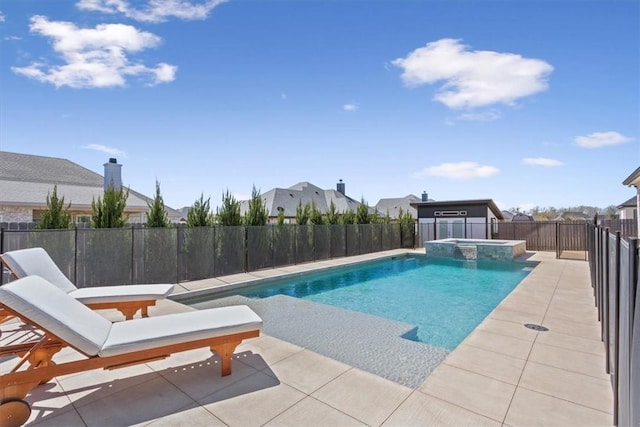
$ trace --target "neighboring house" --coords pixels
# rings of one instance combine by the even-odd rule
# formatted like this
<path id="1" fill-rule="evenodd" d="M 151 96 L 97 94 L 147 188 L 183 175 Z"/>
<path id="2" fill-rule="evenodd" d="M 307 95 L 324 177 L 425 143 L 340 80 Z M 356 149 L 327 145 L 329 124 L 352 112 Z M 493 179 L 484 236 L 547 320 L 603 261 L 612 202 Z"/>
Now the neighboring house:
<path id="1" fill-rule="evenodd" d="M 533 222 L 534 220 L 533 216 L 523 213 L 519 212 L 512 216 L 511 221 L 512 222 Z"/>
<path id="2" fill-rule="evenodd" d="M 640 166 L 636 170 L 623 181 L 623 185 L 632 186 L 636 187 L 636 191 L 637 195 L 636 200 L 636 208 L 637 212 L 640 212 Z M 636 214 L 637 222 L 637 230 L 640 231 L 640 216 Z"/>
<path id="3" fill-rule="evenodd" d="M 567 211 L 563 212 L 555 218 L 554 217 L 553 221 L 578 221 L 582 220 L 587 221 L 594 219 L 592 218 L 591 218 L 586 214 L 582 212 L 578 212 Z"/>
<path id="4" fill-rule="evenodd" d="M 380 199 L 375 206 L 380 216 L 384 216 L 388 213 L 391 220 L 397 220 L 401 209 L 405 212 L 409 212 L 413 218 L 417 218 L 417 210 L 412 204 L 428 200 L 427 194 L 423 192 L 422 199 L 412 194 L 406 196 L 401 198 L 388 198 Z"/>
<path id="5" fill-rule="evenodd" d="M 450 238 L 491 238 L 492 233 L 496 232 L 498 226 L 497 221 L 505 218 L 493 200 L 489 199 L 477 200 L 430 201 L 411 203 L 417 210 L 417 213 L 420 241 Z"/>
<path id="6" fill-rule="evenodd" d="M 300 203 L 303 207 L 308 203 L 314 203 L 319 210 L 323 214 L 327 212 L 332 201 L 335 204 L 337 213 L 342 213 L 350 209 L 355 212 L 361 203 L 345 195 L 345 183 L 340 180 L 337 185 L 336 190 L 324 190 L 308 182 L 301 182 L 288 188 L 274 188 L 260 195 L 263 200 L 269 215 L 269 222 L 273 223 L 277 220 L 280 210 L 284 211 L 285 223 L 295 223 L 296 211 Z M 241 215 L 245 215 L 248 209 L 249 200 L 240 201 L 241 207 Z"/>
<path id="7" fill-rule="evenodd" d="M 502 210 L 501 212 L 503 216 L 504 220 L 508 222 L 511 221 L 514 216 L 515 215 L 511 212 L 506 210 Z"/>
<path id="8" fill-rule="evenodd" d="M 619 219 L 625 220 L 632 219 L 637 219 L 638 210 L 637 201 L 637 196 L 633 196 L 633 197 L 629 199 L 621 204 L 617 206 L 619 213 Z"/>
<path id="9" fill-rule="evenodd" d="M 118 164 L 116 159 L 110 159 L 105 165 L 105 177 L 66 159 L 7 152 L 0 151 L 0 222 L 9 223 L 27 223 L 39 221 L 47 207 L 46 201 L 47 195 L 52 193 L 54 186 L 57 186 L 58 198 L 64 197 L 65 205 L 70 204 L 69 212 L 75 224 L 89 222 L 92 214 L 91 202 L 104 196 L 104 190 L 112 181 L 116 186 L 122 185 L 121 172 L 122 165 Z M 142 223 L 146 221 L 146 213 L 149 209 L 148 205 L 152 199 L 130 189 L 125 212 L 131 223 Z M 167 211 L 172 222 L 178 222 L 182 214 L 167 207 Z"/>

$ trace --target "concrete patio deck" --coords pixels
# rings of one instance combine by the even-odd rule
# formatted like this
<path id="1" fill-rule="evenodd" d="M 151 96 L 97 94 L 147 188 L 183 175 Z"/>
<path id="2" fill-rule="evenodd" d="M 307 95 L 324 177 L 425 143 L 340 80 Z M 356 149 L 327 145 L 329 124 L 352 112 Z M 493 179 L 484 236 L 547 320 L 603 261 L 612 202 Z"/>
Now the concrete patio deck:
<path id="1" fill-rule="evenodd" d="M 207 350 L 196 350 L 174 355 L 164 360 L 111 371 L 96 370 L 57 378 L 35 390 L 27 398 L 33 409 L 28 425 L 49 426 L 171 426 L 175 425 L 230 426 L 419 426 L 427 425 L 520 426 L 612 426 L 612 394 L 609 379 L 605 371 L 605 357 L 590 281 L 588 264 L 584 261 L 556 260 L 553 252 L 529 253 L 529 260 L 541 262 L 491 314 L 452 352 L 419 387 L 412 389 L 267 335 L 243 342 L 234 356 L 232 376 L 220 377 L 217 358 Z M 194 291 L 260 278 L 365 260 L 407 252 L 395 251 L 282 268 L 181 284 L 177 292 Z M 150 312 L 155 315 L 192 309 L 173 301 L 163 301 Z M 17 324 L 3 325 L 3 341 L 20 332 Z M 524 323 L 542 324 L 550 330 L 541 332 L 525 328 Z M 64 352 L 59 358 L 75 358 L 73 352 Z M 115 314 L 104 312 L 109 318 Z"/>

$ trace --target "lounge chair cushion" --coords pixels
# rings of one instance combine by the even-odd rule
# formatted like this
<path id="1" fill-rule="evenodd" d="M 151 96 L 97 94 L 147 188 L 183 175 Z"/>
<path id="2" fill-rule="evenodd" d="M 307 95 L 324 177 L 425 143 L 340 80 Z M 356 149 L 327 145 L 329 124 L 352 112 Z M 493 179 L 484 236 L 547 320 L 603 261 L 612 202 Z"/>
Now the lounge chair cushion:
<path id="1" fill-rule="evenodd" d="M 102 303 L 113 303 L 165 299 L 174 289 L 174 284 L 151 284 L 104 286 L 81 288 L 77 288 L 62 272 L 43 248 L 36 247 L 6 252 L 1 255 L 4 262 L 19 278 L 34 275 L 42 277 L 85 304 Z"/>
<path id="2" fill-rule="evenodd" d="M 0 286 L 0 302 L 43 329 L 49 332 L 89 356 L 99 355 L 103 357 L 122 354 L 197 340 L 256 330 L 262 327 L 262 319 L 248 307 L 243 305 L 208 309 L 148 318 L 141 318 L 113 324 L 99 314 L 39 276 L 29 276 Z"/>
<path id="3" fill-rule="evenodd" d="M 6 264 L 19 278 L 34 275 L 41 276 L 67 293 L 78 289 L 62 272 L 43 248 L 36 247 L 6 252 L 2 254 L 2 259 Z"/>
<path id="4" fill-rule="evenodd" d="M 112 325 L 111 331 L 101 351 L 99 352 L 100 356 L 109 356 L 121 354 L 185 342 L 250 331 L 260 329 L 262 325 L 262 319 L 246 305 L 238 305 L 152 317 L 130 320 L 126 322 L 119 322 Z"/>
<path id="5" fill-rule="evenodd" d="M 24 278 L 11 282 L 0 287 L 0 302 L 33 322 L 38 326 L 50 332 L 77 349 L 89 356 L 97 355 L 105 342 L 110 332 L 112 323 L 102 316 L 68 295 L 56 286 L 39 276 L 29 276 Z"/>
<path id="6" fill-rule="evenodd" d="M 80 288 L 69 292 L 69 295 L 81 302 L 87 304 L 107 302 L 111 303 L 165 299 L 173 290 L 175 285 L 169 284 L 156 284 L 152 285 L 129 285 L 109 286 Z"/>

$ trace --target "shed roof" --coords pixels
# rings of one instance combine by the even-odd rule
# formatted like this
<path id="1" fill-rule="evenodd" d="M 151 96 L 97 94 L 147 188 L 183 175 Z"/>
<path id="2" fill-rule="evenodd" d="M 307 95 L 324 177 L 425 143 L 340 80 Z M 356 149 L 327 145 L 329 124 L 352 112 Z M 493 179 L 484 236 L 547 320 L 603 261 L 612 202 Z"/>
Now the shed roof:
<path id="1" fill-rule="evenodd" d="M 492 212 L 496 217 L 496 218 L 501 220 L 504 219 L 503 215 L 501 211 L 492 199 L 476 199 L 474 200 L 471 199 L 467 200 L 460 200 L 440 201 L 436 201 L 418 202 L 410 204 L 415 207 L 426 206 L 437 207 L 441 206 L 443 207 L 458 206 L 462 207 L 466 206 L 481 205 L 486 205 Z"/>

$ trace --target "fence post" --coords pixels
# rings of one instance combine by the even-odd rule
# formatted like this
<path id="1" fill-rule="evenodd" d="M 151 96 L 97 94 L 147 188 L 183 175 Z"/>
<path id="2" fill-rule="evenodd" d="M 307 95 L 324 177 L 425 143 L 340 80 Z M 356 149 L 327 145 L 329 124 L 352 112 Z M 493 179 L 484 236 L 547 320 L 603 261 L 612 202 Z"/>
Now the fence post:
<path id="1" fill-rule="evenodd" d="M 312 257 L 314 262 L 317 260 L 316 257 L 316 243 L 317 245 L 316 238 L 316 229 L 317 225 L 316 224 L 312 224 L 312 233 L 313 237 L 312 241 L 313 241 L 312 253 Z"/>
<path id="2" fill-rule="evenodd" d="M 181 240 L 182 228 L 182 224 L 177 224 L 176 228 L 176 282 L 180 282 L 181 276 L 181 259 L 180 255 L 181 251 Z"/>
<path id="3" fill-rule="evenodd" d="M 244 238 L 243 252 L 244 254 L 244 272 L 246 273 L 249 271 L 248 266 L 249 266 L 248 255 L 248 241 L 249 237 L 248 236 L 249 230 L 249 226 L 244 226 L 244 234 L 243 232 Z"/>
<path id="4" fill-rule="evenodd" d="M 602 291 L 601 305 L 598 311 L 601 321 L 601 333 L 605 348 L 605 365 L 607 374 L 611 374 L 609 344 L 610 336 L 609 330 L 610 326 L 609 311 L 610 266 L 609 255 L 610 251 L 609 244 L 609 230 L 607 227 L 606 231 L 604 245 L 604 249 L 602 257 L 605 261 L 604 281 L 601 285 Z"/>
<path id="5" fill-rule="evenodd" d="M 78 251 L 78 227 L 79 226 L 75 225 L 74 230 L 74 283 L 77 284 L 78 267 L 77 263 Z"/>
<path id="6" fill-rule="evenodd" d="M 133 278 L 134 274 L 135 256 L 135 233 L 134 226 L 132 223 L 131 228 L 131 254 L 130 275 L 130 279 L 129 283 L 134 285 Z"/>
<path id="7" fill-rule="evenodd" d="M 619 349 L 620 345 L 619 332 L 620 304 L 620 279 L 621 253 L 621 238 L 620 231 L 616 231 L 616 255 L 615 259 L 616 269 L 616 275 L 614 284 L 616 291 L 616 297 L 614 303 L 615 308 L 614 331 L 614 336 L 616 341 L 614 344 L 614 365 L 615 363 L 613 379 L 613 411 L 614 425 L 618 426 L 619 414 L 619 410 L 618 406 L 619 402 L 619 398 L 618 394 L 619 388 Z"/>
<path id="8" fill-rule="evenodd" d="M 633 304 L 632 321 L 632 328 L 630 351 L 631 360 L 630 365 L 630 401 L 631 405 L 629 415 L 630 425 L 640 425 L 640 292 L 638 280 L 639 279 L 636 275 L 632 288 L 634 288 L 635 300 Z M 635 253 L 636 263 L 638 263 L 638 252 L 636 248 Z"/>
<path id="9" fill-rule="evenodd" d="M 618 301 L 625 306 L 623 312 L 627 314 L 624 319 L 625 325 L 621 328 L 624 336 L 619 341 L 618 347 L 620 355 L 618 360 L 619 366 L 624 369 L 622 375 L 618 375 L 618 387 L 622 390 L 621 396 L 618 396 L 618 419 L 624 425 L 638 425 L 631 422 L 632 405 L 640 404 L 631 400 L 631 390 L 632 386 L 631 379 L 633 331 L 634 310 L 635 300 L 635 289 L 638 279 L 638 237 L 631 237 L 628 239 L 629 249 L 627 256 L 627 269 L 625 272 L 627 279 L 626 300 Z"/>

